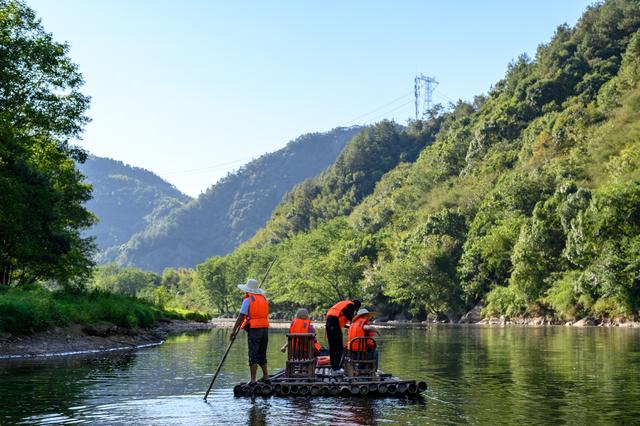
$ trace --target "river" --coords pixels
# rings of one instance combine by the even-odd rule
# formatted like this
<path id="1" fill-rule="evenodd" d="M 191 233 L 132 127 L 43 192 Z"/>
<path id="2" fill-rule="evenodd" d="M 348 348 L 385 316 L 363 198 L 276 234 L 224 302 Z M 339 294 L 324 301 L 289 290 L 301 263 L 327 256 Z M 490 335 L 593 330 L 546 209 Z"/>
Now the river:
<path id="1" fill-rule="evenodd" d="M 50 424 L 57 423 L 128 424 L 223 424 L 243 425 L 383 424 L 396 422 L 406 424 L 636 424 L 640 421 L 640 329 L 548 327 L 535 328 L 463 326 L 430 326 L 424 329 L 400 329 L 382 331 L 380 368 L 402 378 L 425 380 L 429 387 L 421 399 L 343 399 L 323 397 L 267 398 L 233 398 L 232 386 L 248 376 L 245 335 L 237 341 L 206 404 L 202 398 L 216 364 L 227 345 L 229 330 L 219 329 L 170 337 L 163 345 L 131 352 L 59 358 L 0 361 L 0 423 Z M 270 334 L 269 361 L 273 370 L 284 366 L 284 355 L 277 350 L 284 342 L 284 330 L 275 330 Z"/>

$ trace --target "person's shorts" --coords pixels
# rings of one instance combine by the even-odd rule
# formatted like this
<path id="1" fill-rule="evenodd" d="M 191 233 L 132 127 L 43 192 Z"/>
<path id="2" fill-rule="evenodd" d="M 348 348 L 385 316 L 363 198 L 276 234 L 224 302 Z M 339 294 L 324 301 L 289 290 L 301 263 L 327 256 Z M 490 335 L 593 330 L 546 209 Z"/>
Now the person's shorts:
<path id="1" fill-rule="evenodd" d="M 249 365 L 257 364 L 262 365 L 267 363 L 267 359 L 266 355 L 268 343 L 268 328 L 250 328 L 248 331 L 248 345 Z"/>

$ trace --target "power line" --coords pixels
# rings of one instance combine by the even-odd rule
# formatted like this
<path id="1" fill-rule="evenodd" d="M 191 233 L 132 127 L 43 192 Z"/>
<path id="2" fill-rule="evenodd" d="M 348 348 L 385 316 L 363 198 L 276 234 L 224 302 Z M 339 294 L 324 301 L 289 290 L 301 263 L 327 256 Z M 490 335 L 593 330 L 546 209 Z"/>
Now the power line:
<path id="1" fill-rule="evenodd" d="M 435 92 L 435 95 L 443 100 L 453 104 L 455 104 L 455 102 L 450 98 L 440 91 L 438 90 L 439 91 Z"/>
<path id="2" fill-rule="evenodd" d="M 412 94 L 412 92 L 408 92 L 399 97 L 392 100 L 372 110 L 353 119 L 341 125 L 340 127 L 343 127 L 353 123 L 361 119 L 362 118 L 372 114 L 379 111 L 384 108 L 397 102 L 403 99 Z"/>
<path id="3" fill-rule="evenodd" d="M 217 168 L 224 167 L 249 160 L 251 158 L 244 158 L 228 162 L 197 168 L 163 173 L 160 174 L 167 176 L 182 176 L 201 173 L 216 169 Z M 345 127 L 361 119 L 379 111 L 404 99 L 411 95 L 414 92 L 408 92 L 376 108 L 358 116 L 351 120 L 337 127 Z M 364 121 L 364 123 L 370 123 L 390 113 L 398 110 L 408 105 L 413 102 L 413 99 L 383 113 Z"/>
<path id="4" fill-rule="evenodd" d="M 380 118 L 385 116 L 390 113 L 398 110 L 414 102 L 415 101 L 411 100 L 407 102 L 383 113 L 368 120 L 365 122 L 372 122 Z"/>

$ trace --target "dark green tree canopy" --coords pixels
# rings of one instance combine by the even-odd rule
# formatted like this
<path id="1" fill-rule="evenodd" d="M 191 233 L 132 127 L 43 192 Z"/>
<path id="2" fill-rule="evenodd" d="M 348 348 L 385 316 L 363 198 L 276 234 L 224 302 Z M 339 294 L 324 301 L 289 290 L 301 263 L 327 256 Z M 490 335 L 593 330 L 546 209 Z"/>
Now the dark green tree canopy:
<path id="1" fill-rule="evenodd" d="M 90 99 L 79 91 L 83 81 L 77 67 L 68 57 L 68 45 L 55 42 L 50 34 L 46 32 L 33 11 L 21 1 L 0 0 L 0 195 L 0 284 L 25 283 L 38 279 L 54 279 L 67 284 L 74 278 L 88 274 L 92 265 L 91 256 L 93 248 L 91 241 L 80 236 L 80 230 L 91 225 L 95 219 L 82 205 L 91 197 L 91 187 L 83 183 L 83 176 L 76 170 L 74 160 L 83 161 L 86 156 L 83 150 L 69 144 L 70 139 L 79 137 L 87 118 L 85 114 Z"/>
<path id="2" fill-rule="evenodd" d="M 61 147 L 67 148 L 66 143 L 70 138 L 79 137 L 84 126 L 89 120 L 85 113 L 89 105 L 89 97 L 79 92 L 84 80 L 77 67 L 68 56 L 69 44 L 54 41 L 53 36 L 45 31 L 35 12 L 20 1 L 0 0 L 0 119 L 5 125 L 30 135 L 39 135 L 58 141 Z M 70 149 L 74 156 L 82 155 L 79 150 Z"/>

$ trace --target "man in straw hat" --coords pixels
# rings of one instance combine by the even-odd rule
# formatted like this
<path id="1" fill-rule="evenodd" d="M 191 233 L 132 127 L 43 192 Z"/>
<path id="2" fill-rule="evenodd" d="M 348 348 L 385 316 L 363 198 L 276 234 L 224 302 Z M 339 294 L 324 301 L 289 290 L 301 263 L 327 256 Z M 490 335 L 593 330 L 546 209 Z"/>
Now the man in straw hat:
<path id="1" fill-rule="evenodd" d="M 248 347 L 251 382 L 255 382 L 258 365 L 261 367 L 263 374 L 262 380 L 268 382 L 269 378 L 266 355 L 268 343 L 268 334 L 269 322 L 268 317 L 269 309 L 269 305 L 267 300 L 264 296 L 265 291 L 259 288 L 259 282 L 254 279 L 248 279 L 246 284 L 239 284 L 238 287 L 246 293 L 243 300 L 239 316 L 233 328 L 230 339 L 234 339 L 240 328 L 246 329 L 248 336 Z"/>
<path id="2" fill-rule="evenodd" d="M 360 308 L 354 317 L 348 332 L 348 337 L 346 346 L 348 350 L 355 351 L 367 352 L 370 354 L 369 359 L 375 359 L 375 367 L 378 368 L 378 353 L 375 342 L 372 338 L 375 332 L 379 337 L 380 333 L 379 330 L 370 324 L 370 319 L 375 316 L 375 312 L 371 312 L 364 308 Z M 359 337 L 363 337 L 368 339 L 359 339 L 352 342 L 352 340 Z"/>

